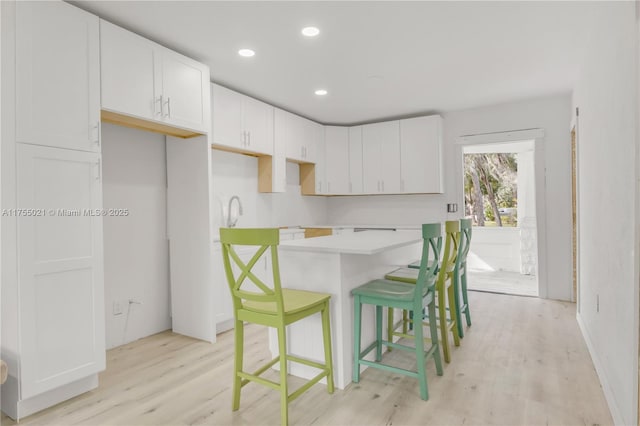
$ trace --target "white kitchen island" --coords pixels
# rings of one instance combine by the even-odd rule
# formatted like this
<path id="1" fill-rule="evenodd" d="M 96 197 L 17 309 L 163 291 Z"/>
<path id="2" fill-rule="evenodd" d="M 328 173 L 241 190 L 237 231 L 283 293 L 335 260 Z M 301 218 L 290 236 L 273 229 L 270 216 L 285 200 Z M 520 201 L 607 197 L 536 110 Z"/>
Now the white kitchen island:
<path id="1" fill-rule="evenodd" d="M 334 366 L 334 379 L 337 387 L 343 389 L 351 382 L 353 363 L 353 301 L 351 290 L 374 278 L 381 278 L 392 269 L 419 258 L 422 240 L 420 231 L 368 231 L 281 242 L 279 249 L 280 273 L 283 287 L 322 292 L 331 294 L 331 325 Z M 323 351 L 321 321 L 320 314 L 289 325 L 287 337 L 288 353 L 323 362 Z M 362 348 L 375 340 L 374 310 L 364 307 L 363 313 Z M 317 370 L 292 362 L 289 367 L 290 374 L 310 379 L 317 374 Z M 270 333 L 270 348 L 274 356 L 278 354 L 276 333 Z"/>

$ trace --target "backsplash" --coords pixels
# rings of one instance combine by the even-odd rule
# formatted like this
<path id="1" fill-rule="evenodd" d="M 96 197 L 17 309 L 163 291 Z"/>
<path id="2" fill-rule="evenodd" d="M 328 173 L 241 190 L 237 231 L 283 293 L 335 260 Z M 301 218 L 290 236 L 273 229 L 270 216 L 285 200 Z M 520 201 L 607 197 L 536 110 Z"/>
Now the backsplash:
<path id="1" fill-rule="evenodd" d="M 216 150 L 212 150 L 213 202 L 214 227 L 218 228 L 226 224 L 228 205 L 229 200 L 233 195 L 237 195 L 242 203 L 243 215 L 239 217 L 236 227 L 273 227 L 303 225 L 317 225 L 327 223 L 327 200 L 323 197 L 312 197 L 300 195 L 299 172 L 299 166 L 294 163 L 287 163 L 287 193 L 258 193 L 258 171 L 257 158 L 239 154 Z M 233 209 L 237 208 L 235 202 Z"/>

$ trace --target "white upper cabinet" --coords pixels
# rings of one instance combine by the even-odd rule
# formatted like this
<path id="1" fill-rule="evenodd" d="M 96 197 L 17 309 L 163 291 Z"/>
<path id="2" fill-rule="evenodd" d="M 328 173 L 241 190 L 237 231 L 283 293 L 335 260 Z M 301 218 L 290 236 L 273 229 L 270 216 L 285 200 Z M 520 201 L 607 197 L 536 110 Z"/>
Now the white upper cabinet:
<path id="1" fill-rule="evenodd" d="M 324 130 L 322 125 L 307 119 L 302 119 L 303 137 L 302 135 L 301 143 L 304 148 L 304 161 L 310 163 L 316 163 L 318 154 L 324 141 Z"/>
<path id="2" fill-rule="evenodd" d="M 315 193 L 319 195 L 324 195 L 329 194 L 329 185 L 326 176 L 326 138 L 325 140 L 326 128 L 320 127 L 323 134 L 320 139 L 316 140 L 315 149 L 315 168 L 314 166 L 315 174 Z"/>
<path id="3" fill-rule="evenodd" d="M 362 127 L 363 131 L 363 172 L 364 192 L 369 194 L 384 193 L 392 194 L 401 192 L 400 183 L 400 146 L 399 121 L 390 121 L 365 125 Z"/>
<path id="4" fill-rule="evenodd" d="M 162 129 L 173 127 L 203 133 L 209 132 L 209 70 L 207 66 L 177 53 L 122 28 L 101 20 L 100 46 L 102 79 L 102 110 L 163 125 Z M 129 123 L 144 127 L 140 122 L 131 121 Z"/>
<path id="5" fill-rule="evenodd" d="M 211 84 L 212 110 L 213 144 L 233 148 L 238 150 L 269 155 L 273 155 L 274 127 L 274 108 L 270 105 L 215 84 Z"/>
<path id="6" fill-rule="evenodd" d="M 349 147 L 349 194 L 362 194 L 364 190 L 363 185 L 363 160 L 362 137 L 362 126 L 349 127 L 348 139 Z"/>
<path id="7" fill-rule="evenodd" d="M 154 103 L 154 54 L 153 45 L 147 40 L 101 19 L 100 24 L 101 42 L 102 96 L 102 108 L 106 110 L 125 113 L 149 120 L 161 120 L 161 108 L 159 96 Z"/>
<path id="8" fill-rule="evenodd" d="M 291 113 L 282 110 L 276 109 L 275 120 L 275 126 L 280 128 L 279 135 L 284 139 L 275 141 L 275 143 L 285 143 L 286 149 L 286 158 L 301 163 L 315 163 L 316 159 L 316 146 L 319 140 L 323 137 L 321 125 Z"/>
<path id="9" fill-rule="evenodd" d="M 349 158 L 349 151 L 350 147 L 349 140 L 349 127 L 325 126 L 325 144 L 324 149 L 325 163 L 325 169 L 326 193 L 329 194 L 341 195 L 350 193 Z"/>
<path id="10" fill-rule="evenodd" d="M 441 164 L 442 158 L 442 118 L 438 115 L 400 120 L 401 160 L 401 188 L 404 193 L 444 193 Z"/>
<path id="11" fill-rule="evenodd" d="M 154 54 L 155 64 L 155 93 L 160 94 L 161 110 L 163 117 L 162 121 L 173 126 L 209 132 L 209 121 L 208 113 L 209 108 L 205 107 L 206 102 L 210 102 L 208 95 L 209 89 L 209 68 L 189 58 L 166 49 L 156 49 Z"/>
<path id="12" fill-rule="evenodd" d="M 99 21 L 96 16 L 63 2 L 16 2 L 16 141 L 27 143 L 87 151 L 100 152 L 100 68 Z"/>
<path id="13" fill-rule="evenodd" d="M 274 122 L 274 108 L 268 104 L 243 95 L 243 106 L 242 110 L 243 114 L 243 127 L 245 128 L 248 147 L 251 151 L 272 155 L 273 154 Z"/>

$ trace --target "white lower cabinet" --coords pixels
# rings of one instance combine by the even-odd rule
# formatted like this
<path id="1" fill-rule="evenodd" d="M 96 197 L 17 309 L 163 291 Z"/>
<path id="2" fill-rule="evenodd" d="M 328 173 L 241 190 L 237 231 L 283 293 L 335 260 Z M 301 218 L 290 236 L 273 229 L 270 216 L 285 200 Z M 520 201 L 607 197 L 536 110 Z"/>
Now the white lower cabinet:
<path id="1" fill-rule="evenodd" d="M 103 248 L 101 171 L 99 154 L 24 144 L 17 144 L 17 205 L 25 212 L 34 212 L 20 217 L 17 222 L 19 263 L 20 398 L 25 399 L 94 374 L 105 369 Z"/>

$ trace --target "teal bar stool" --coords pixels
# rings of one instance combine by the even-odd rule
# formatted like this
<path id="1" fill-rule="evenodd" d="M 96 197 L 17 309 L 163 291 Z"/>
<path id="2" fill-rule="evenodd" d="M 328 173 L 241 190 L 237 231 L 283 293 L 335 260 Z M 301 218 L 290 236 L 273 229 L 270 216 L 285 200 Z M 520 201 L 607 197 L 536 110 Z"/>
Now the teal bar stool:
<path id="1" fill-rule="evenodd" d="M 416 318 L 420 318 L 425 307 L 431 316 L 435 317 L 435 304 L 434 287 L 436 279 L 436 274 L 427 270 L 426 266 L 429 262 L 430 247 L 441 245 L 442 233 L 441 224 L 426 224 L 422 226 L 424 267 L 419 270 L 418 278 L 414 284 L 409 284 L 380 279 L 371 281 L 353 290 L 354 302 L 354 360 L 353 381 L 357 384 L 360 380 L 360 366 L 364 365 L 416 378 L 419 380 L 420 396 L 423 400 L 428 400 L 428 389 L 425 363 L 430 358 L 434 359 L 438 376 L 443 374 L 439 348 L 437 327 L 434 321 L 430 325 L 430 340 L 431 346 L 425 350 L 424 345 L 425 340 L 422 325 L 414 327 L 415 346 L 412 347 L 382 339 L 382 321 L 383 307 L 401 309 L 412 312 Z M 417 371 L 407 370 L 382 363 L 382 345 L 393 348 L 415 352 L 417 365 Z M 363 304 L 375 305 L 376 315 L 376 340 L 362 352 L 361 347 L 361 317 Z M 376 348 L 375 361 L 370 361 L 363 358 Z"/>
<path id="2" fill-rule="evenodd" d="M 440 339 L 445 361 L 449 363 L 451 359 L 448 333 L 451 331 L 455 346 L 460 346 L 460 339 L 458 323 L 459 314 L 456 303 L 456 290 L 455 267 L 459 249 L 460 225 L 459 221 L 447 221 L 445 225 L 446 231 L 445 246 L 440 268 L 438 268 L 435 294 L 437 299 L 438 317 L 428 314 L 429 324 L 439 322 L 441 335 Z M 416 283 L 419 274 L 418 270 L 406 267 L 397 269 L 385 275 L 385 279 L 410 284 Z M 391 311 L 388 321 L 388 337 L 391 341 L 394 335 L 401 335 L 396 332 L 397 326 L 393 321 L 393 314 Z M 412 316 L 408 323 L 413 324 L 415 318 L 422 318 Z M 403 313 L 403 324 L 406 317 Z"/>
<path id="3" fill-rule="evenodd" d="M 453 283 L 455 299 L 455 305 L 458 307 L 456 315 L 456 321 L 460 338 L 464 338 L 464 330 L 462 320 L 462 316 L 464 313 L 467 326 L 471 327 L 471 318 L 468 300 L 467 283 L 467 271 L 466 264 L 467 256 L 469 251 L 472 232 L 472 219 L 460 219 L 460 233 L 458 237 L 458 251 L 454 268 Z M 414 268 L 419 268 L 420 260 L 407 265 L 409 269 L 400 269 L 394 272 L 395 278 L 401 281 L 410 282 L 414 281 L 417 277 L 417 270 Z M 403 319 L 407 316 L 403 312 Z"/>
<path id="4" fill-rule="evenodd" d="M 461 314 L 464 313 L 467 326 L 471 327 L 471 319 L 467 289 L 467 257 L 470 247 L 472 232 L 472 219 L 460 219 L 460 241 L 458 247 L 458 254 L 454 273 L 456 301 L 456 306 L 459 306 L 458 325 L 460 337 L 463 337 L 463 330 L 461 318 Z M 462 296 L 462 303 L 460 303 L 460 292 Z"/>

